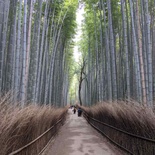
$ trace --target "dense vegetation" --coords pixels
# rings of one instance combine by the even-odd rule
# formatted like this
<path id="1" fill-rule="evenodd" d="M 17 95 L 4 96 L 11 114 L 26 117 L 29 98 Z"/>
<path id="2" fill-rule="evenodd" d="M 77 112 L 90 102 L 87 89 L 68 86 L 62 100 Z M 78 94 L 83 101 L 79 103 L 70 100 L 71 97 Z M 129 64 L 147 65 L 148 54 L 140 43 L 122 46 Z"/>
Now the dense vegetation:
<path id="1" fill-rule="evenodd" d="M 0 3 L 0 149 L 1 147 L 0 154 L 7 155 L 15 151 L 21 149 L 18 154 L 39 154 L 46 146 L 57 132 L 65 119 L 67 109 L 66 105 L 68 97 L 70 84 L 69 81 L 71 80 L 73 73 L 73 68 L 70 64 L 74 61 L 72 60 L 73 46 L 73 38 L 75 33 L 76 23 L 75 21 L 76 17 L 76 10 L 78 6 L 78 0 L 2 0 Z M 63 107 L 61 110 L 54 107 Z"/>
<path id="2" fill-rule="evenodd" d="M 63 107 L 71 100 L 75 101 L 78 95 L 80 104 L 90 106 L 99 102 L 104 103 L 90 108 L 82 107 L 89 115 L 101 121 L 123 130 L 148 138 L 155 138 L 154 130 L 155 124 L 154 122 L 153 103 L 155 95 L 155 0 L 62 0 L 1 0 L 0 3 L 0 140 L 1 154 L 8 154 L 32 141 L 53 126 L 61 117 L 65 118 L 67 108 L 60 109 L 56 109 L 52 106 Z M 74 45 L 75 47 L 74 38 L 77 30 L 76 15 L 76 10 L 82 4 L 85 10 L 84 19 L 82 25 L 82 35 L 78 45 L 79 50 L 82 54 L 80 62 L 76 64 L 73 58 Z M 40 152 L 43 147 L 47 144 L 59 127 L 54 129 L 41 140 L 22 153 L 34 154 Z M 128 143 L 122 145 L 127 145 L 131 151 L 140 151 L 150 154 L 154 151 L 154 146 L 133 140 L 134 146 L 130 144 L 130 138 L 125 136 Z M 118 143 L 122 143 L 124 135 L 116 134 L 101 126 L 101 130 L 105 130 L 114 139 L 118 140 Z M 138 144 L 142 149 L 132 148 Z M 139 103 L 135 107 L 133 103 Z M 122 103 L 120 100 L 128 101 Z M 111 104 L 112 101 L 117 104 Z M 130 105 L 123 105 L 127 103 Z"/>
<path id="3" fill-rule="evenodd" d="M 154 61 L 155 57 L 154 50 L 154 38 L 155 34 L 154 15 L 154 0 L 148 0 L 135 1 L 131 0 L 86 0 L 80 1 L 79 4 L 83 3 L 85 11 L 81 39 L 79 43 L 79 51 L 82 52 L 81 67 L 81 71 L 77 71 L 77 66 L 73 60 L 74 35 L 76 30 L 76 12 L 78 4 L 78 0 L 35 0 L 27 1 L 7 0 L 0 3 L 1 12 L 0 17 L 0 97 L 4 96 L 8 92 L 11 94 L 13 103 L 21 101 L 23 106 L 31 102 L 39 104 L 50 104 L 60 106 L 66 105 L 69 92 L 70 85 L 75 73 L 79 73 L 79 96 L 82 95 L 82 102 L 87 105 L 91 105 L 97 102 L 103 101 L 123 99 L 133 99 L 141 103 L 153 106 L 153 101 L 155 94 L 155 76 Z"/>
<path id="4" fill-rule="evenodd" d="M 76 25 L 75 21 L 76 17 L 76 10 L 78 5 L 77 0 L 27 0 L 21 1 L 15 0 L 3 0 L 3 2 L 0 2 L 0 11 L 1 9 L 0 18 L 0 97 L 4 96 L 8 92 L 11 94 L 13 103 L 21 102 L 23 107 L 27 102 L 41 105 L 44 104 L 50 104 L 58 106 L 62 106 L 66 105 L 69 88 L 69 82 L 71 73 L 70 64 L 72 61 L 72 57 L 73 43 L 72 39 L 74 35 Z"/>
<path id="5" fill-rule="evenodd" d="M 155 26 L 154 21 L 154 11 L 155 5 L 153 0 L 140 0 L 136 1 L 130 0 L 83 0 L 85 4 L 85 19 L 83 23 L 83 35 L 80 42 L 80 49 L 83 54 L 84 61 L 86 65 L 83 74 L 82 95 L 82 102 L 87 105 L 91 105 L 97 102 L 105 101 L 112 100 L 110 101 L 118 100 L 133 99 L 141 103 L 146 104 L 149 106 L 153 106 L 153 102 L 155 94 L 155 73 L 154 64 L 155 60 L 154 47 Z"/>
<path id="6" fill-rule="evenodd" d="M 136 0 L 138 1 L 130 0 L 83 0 L 85 3 L 85 19 L 83 23 L 83 34 L 79 46 L 82 53 L 82 63 L 79 88 L 82 90 L 79 92 L 80 100 L 80 104 L 86 105 L 91 107 L 86 107 L 82 106 L 87 121 L 93 126 L 99 129 L 102 134 L 119 146 L 123 147 L 125 151 L 128 150 L 129 154 L 143 155 L 147 154 L 150 155 L 154 154 L 154 142 L 155 132 L 154 111 L 155 83 L 155 48 L 154 44 L 155 38 L 155 20 L 154 16 L 155 12 L 155 1 L 151 0 Z"/>
<path id="7" fill-rule="evenodd" d="M 67 107 L 65 108 L 58 109 L 53 107 L 45 106 L 30 105 L 23 108 L 11 106 L 10 104 L 12 100 L 8 100 L 8 98 L 4 98 L 0 100 L 0 154 L 3 155 L 7 155 L 25 146 L 30 143 L 32 143 L 32 144 L 26 147 L 17 153 L 13 153 L 15 154 L 26 155 L 24 154 L 34 155 L 39 154 L 59 130 L 65 120 L 66 113 L 67 111 Z M 61 119 L 62 119 L 62 121 L 56 125 L 55 124 Z M 43 136 L 38 139 L 37 141 L 37 138 L 42 135 Z"/>
<path id="8" fill-rule="evenodd" d="M 124 148 L 122 154 L 125 155 L 151 155 L 155 154 L 155 147 L 154 143 L 155 135 L 155 120 L 154 122 L 155 116 L 152 110 L 146 107 L 139 105 L 139 103 L 133 102 L 128 102 L 128 104 L 125 103 L 121 101 L 119 101 L 119 105 L 117 102 L 110 103 L 112 102 L 104 102 L 101 104 L 94 105 L 90 107 L 81 107 L 84 109 L 82 110 L 86 112 L 85 119 L 89 122 L 101 131 L 105 137 L 109 139 L 109 140 L 120 148 L 120 146 Z"/>

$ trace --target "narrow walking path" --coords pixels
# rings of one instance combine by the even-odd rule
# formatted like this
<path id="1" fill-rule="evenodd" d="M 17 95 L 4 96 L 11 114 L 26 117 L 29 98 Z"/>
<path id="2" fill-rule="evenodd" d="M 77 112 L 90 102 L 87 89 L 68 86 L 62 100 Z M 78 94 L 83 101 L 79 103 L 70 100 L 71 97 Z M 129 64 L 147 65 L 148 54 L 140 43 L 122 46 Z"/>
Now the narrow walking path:
<path id="1" fill-rule="evenodd" d="M 77 114 L 72 114 L 72 111 L 70 110 L 68 111 L 69 115 L 64 125 L 61 129 L 58 135 L 55 139 L 54 142 L 51 143 L 44 154 L 45 155 L 121 155 L 121 153 L 103 137 L 89 125 L 83 117 L 77 117 Z"/>

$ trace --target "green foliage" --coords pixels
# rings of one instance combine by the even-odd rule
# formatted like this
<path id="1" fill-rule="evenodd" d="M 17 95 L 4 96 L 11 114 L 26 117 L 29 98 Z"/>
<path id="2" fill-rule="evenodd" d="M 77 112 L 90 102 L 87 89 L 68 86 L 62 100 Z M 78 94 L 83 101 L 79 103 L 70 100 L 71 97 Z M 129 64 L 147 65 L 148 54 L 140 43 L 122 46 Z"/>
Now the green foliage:
<path id="1" fill-rule="evenodd" d="M 67 14 L 65 20 L 63 24 L 63 35 L 66 37 L 64 38 L 71 39 L 72 39 L 75 33 L 75 29 L 77 26 L 75 19 L 76 21 L 76 7 L 71 5 L 71 7 L 70 5 L 68 11 L 67 9 Z"/>

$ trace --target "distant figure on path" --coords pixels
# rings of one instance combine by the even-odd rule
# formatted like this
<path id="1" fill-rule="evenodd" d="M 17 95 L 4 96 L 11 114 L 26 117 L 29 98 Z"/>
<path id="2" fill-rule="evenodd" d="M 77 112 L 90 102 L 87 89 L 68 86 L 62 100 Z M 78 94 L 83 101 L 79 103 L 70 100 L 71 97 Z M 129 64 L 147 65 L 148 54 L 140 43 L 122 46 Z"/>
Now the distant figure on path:
<path id="1" fill-rule="evenodd" d="M 76 108 L 74 107 L 73 112 L 75 115 L 76 111 Z"/>
<path id="2" fill-rule="evenodd" d="M 79 106 L 78 111 L 78 116 L 79 118 L 82 114 L 82 110 Z"/>

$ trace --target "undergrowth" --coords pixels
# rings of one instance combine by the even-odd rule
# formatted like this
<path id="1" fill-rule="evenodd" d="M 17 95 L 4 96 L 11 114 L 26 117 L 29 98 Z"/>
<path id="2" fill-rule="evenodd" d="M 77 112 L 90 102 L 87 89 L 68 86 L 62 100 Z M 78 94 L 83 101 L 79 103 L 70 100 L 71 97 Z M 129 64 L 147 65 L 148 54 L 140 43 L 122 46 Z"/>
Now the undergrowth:
<path id="1" fill-rule="evenodd" d="M 155 140 L 155 115 L 152 109 L 136 104 L 130 103 L 126 104 L 126 103 L 120 101 L 119 103 L 102 103 L 95 105 L 91 107 L 82 107 L 83 110 L 90 116 L 102 122 L 127 132 L 130 133 L 143 137 Z M 150 142 L 137 138 L 128 135 L 100 124 L 88 118 L 90 122 L 101 130 L 108 136 L 113 140 L 124 147 L 130 151 L 135 155 L 154 155 L 155 153 L 155 143 Z"/>
<path id="2" fill-rule="evenodd" d="M 7 155 L 12 152 L 22 147 L 32 141 L 43 133 L 52 126 L 61 118 L 63 118 L 63 122 L 64 120 L 66 114 L 67 108 L 64 108 L 60 109 L 52 107 L 46 106 L 39 107 L 39 106 L 30 105 L 24 108 L 19 108 L 18 106 L 14 107 L 10 105 L 9 104 L 5 99 L 1 99 L 0 110 L 0 155 Z M 19 153 L 21 155 L 36 155 L 41 151 L 51 138 L 58 130 L 62 124 L 64 122 L 58 124 L 55 128 L 50 131 L 44 136 L 36 142 L 30 146 Z"/>

